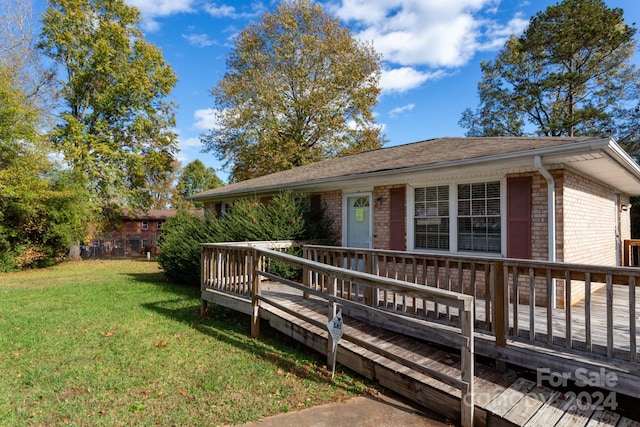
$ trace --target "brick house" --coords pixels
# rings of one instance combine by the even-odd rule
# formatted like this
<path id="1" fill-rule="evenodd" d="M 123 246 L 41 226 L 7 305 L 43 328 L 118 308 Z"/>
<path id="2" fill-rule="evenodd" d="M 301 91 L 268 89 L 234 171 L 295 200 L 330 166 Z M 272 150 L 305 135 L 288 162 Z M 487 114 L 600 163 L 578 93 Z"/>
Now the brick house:
<path id="1" fill-rule="evenodd" d="M 336 158 L 202 192 L 191 198 L 204 203 L 206 212 L 219 214 L 236 199 L 251 196 L 264 197 L 284 189 L 309 195 L 312 206 L 322 204 L 332 217 L 343 246 L 414 251 L 441 252 L 603 265 L 621 265 L 623 239 L 630 239 L 630 196 L 640 195 L 640 167 L 613 139 L 578 137 L 503 137 L 499 138 L 439 138 Z"/>
<path id="2" fill-rule="evenodd" d="M 84 258 L 125 257 L 143 256 L 147 253 L 154 256 L 157 251 L 157 242 L 167 219 L 176 216 L 176 210 L 152 210 L 147 211 L 125 212 L 120 216 L 120 224 L 111 231 L 95 237 L 90 244 L 81 249 L 81 254 Z"/>

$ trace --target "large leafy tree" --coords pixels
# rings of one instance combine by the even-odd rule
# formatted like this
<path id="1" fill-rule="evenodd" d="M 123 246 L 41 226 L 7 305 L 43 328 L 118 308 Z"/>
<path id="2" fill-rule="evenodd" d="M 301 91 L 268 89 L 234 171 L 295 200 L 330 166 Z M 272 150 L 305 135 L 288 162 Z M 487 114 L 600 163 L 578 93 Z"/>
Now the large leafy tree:
<path id="1" fill-rule="evenodd" d="M 377 103 L 381 58 L 370 45 L 357 41 L 347 29 L 341 26 L 338 20 L 324 12 L 321 6 L 308 0 L 286 0 L 279 4 L 275 13 L 265 13 L 260 21 L 245 28 L 237 37 L 234 48 L 227 57 L 227 72 L 212 90 L 218 116 L 218 125 L 202 138 L 206 148 L 219 156 L 231 172 L 231 180 L 242 180 L 288 169 L 339 155 L 364 151 L 382 147 L 381 129 L 376 126 L 371 110 Z"/>
<path id="2" fill-rule="evenodd" d="M 71 242 L 82 237 L 90 211 L 86 205 L 87 195 L 78 187 L 71 171 L 55 172 L 53 166 L 47 157 L 48 151 L 38 132 L 41 117 L 34 99 L 22 89 L 20 75 L 15 73 L 16 68 L 0 66 L 0 271 L 4 271 L 34 266 L 49 265 L 64 256 Z"/>
<path id="3" fill-rule="evenodd" d="M 125 4 L 123 0 L 49 0 L 49 6 L 43 15 L 41 48 L 57 65 L 60 72 L 61 95 L 64 101 L 60 122 L 51 135 L 56 147 L 62 151 L 72 168 L 82 175 L 96 205 L 116 204 L 121 206 L 146 207 L 152 205 L 151 182 L 163 182 L 172 169 L 172 160 L 177 149 L 176 136 L 171 129 L 175 125 L 174 104 L 166 99 L 177 82 L 176 74 L 164 60 L 160 50 L 145 40 L 138 24 L 140 19 L 138 10 Z"/>
<path id="4" fill-rule="evenodd" d="M 629 112 L 627 103 L 639 81 L 638 72 L 630 61 L 636 46 L 634 38 L 635 30 L 624 22 L 622 8 L 609 8 L 600 0 L 565 0 L 538 13 L 531 19 L 528 28 L 521 36 L 510 38 L 493 62 L 482 62 L 483 79 L 478 86 L 480 105 L 475 112 L 469 109 L 464 112 L 460 124 L 468 130 L 468 136 L 502 136 L 534 134 L 549 136 L 609 135 L 614 132 L 619 119 Z"/>
<path id="5" fill-rule="evenodd" d="M 214 168 L 205 166 L 203 162 L 198 159 L 196 159 L 185 166 L 178 181 L 177 189 L 181 197 L 185 198 L 194 194 L 210 189 L 218 188 L 223 185 L 222 181 L 217 175 Z"/>

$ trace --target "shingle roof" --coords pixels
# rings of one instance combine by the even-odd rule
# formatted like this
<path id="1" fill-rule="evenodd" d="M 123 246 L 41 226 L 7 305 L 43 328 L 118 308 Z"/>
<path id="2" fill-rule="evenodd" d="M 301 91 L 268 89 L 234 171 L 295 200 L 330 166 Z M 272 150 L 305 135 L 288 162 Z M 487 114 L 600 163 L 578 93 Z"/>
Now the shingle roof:
<path id="1" fill-rule="evenodd" d="M 195 199 L 205 199 L 212 197 L 237 194 L 277 187 L 288 187 L 308 182 L 340 178 L 351 178 L 391 170 L 400 171 L 410 168 L 477 159 L 508 154 L 568 145 L 593 140 L 587 137 L 504 137 L 460 138 L 449 137 L 428 140 L 335 158 L 252 179 L 231 184 L 191 196 Z"/>
<path id="2" fill-rule="evenodd" d="M 176 216 L 177 210 L 165 210 L 151 209 L 146 211 L 139 210 L 133 211 L 125 211 L 121 214 L 123 219 L 149 220 L 165 220 L 172 217 Z"/>

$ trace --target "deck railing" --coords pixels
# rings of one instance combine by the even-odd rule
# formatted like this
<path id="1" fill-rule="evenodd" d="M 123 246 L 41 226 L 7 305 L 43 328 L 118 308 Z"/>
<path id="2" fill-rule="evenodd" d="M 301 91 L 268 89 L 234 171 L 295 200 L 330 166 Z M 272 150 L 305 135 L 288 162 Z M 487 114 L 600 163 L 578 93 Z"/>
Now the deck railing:
<path id="1" fill-rule="evenodd" d="M 461 350 L 461 374 L 458 378 L 419 364 L 367 343 L 357 336 L 345 332 L 342 338 L 441 381 L 461 390 L 461 425 L 472 425 L 473 416 L 474 348 L 473 320 L 474 316 L 474 298 L 470 295 L 415 284 L 400 277 L 393 278 L 361 272 L 341 265 L 333 265 L 290 255 L 267 248 L 267 243 L 245 244 L 203 244 L 202 249 L 202 275 L 203 309 L 206 308 L 207 293 L 224 294 L 225 298 L 249 299 L 253 302 L 250 311 L 253 337 L 259 333 L 259 309 L 262 304 L 267 304 L 321 328 L 326 328 L 327 322 L 322 322 L 290 309 L 274 300 L 263 295 L 262 288 L 265 283 L 276 282 L 296 291 L 301 295 L 327 303 L 327 321 L 333 318 L 339 305 L 346 310 L 383 323 L 400 325 L 403 329 L 438 337 Z M 406 301 L 420 301 L 420 309 L 425 313 L 434 312 L 451 314 L 446 322 L 430 322 L 400 313 L 392 313 L 371 302 L 379 298 L 373 295 L 393 295 Z M 275 273 L 276 265 L 303 269 L 305 279 L 303 284 L 282 277 Z M 332 336 L 327 331 L 327 354 L 329 360 L 335 350 Z M 322 286 L 310 286 L 311 282 L 322 283 Z M 231 299 L 226 299 L 230 305 L 237 304 Z M 280 249 L 287 245 L 281 244 Z"/>
<path id="2" fill-rule="evenodd" d="M 304 257 L 317 261 L 386 277 L 393 277 L 423 286 L 450 290 L 474 296 L 476 303 L 474 323 L 477 332 L 494 336 L 496 346 L 504 346 L 510 340 L 559 349 L 571 353 L 596 357 L 610 361 L 623 361 L 638 364 L 638 310 L 637 290 L 640 274 L 640 268 L 598 266 L 496 258 L 472 257 L 311 245 L 305 246 Z M 404 295 L 375 290 L 364 303 L 387 310 L 411 314 L 417 317 L 431 317 L 445 320 L 456 314 L 445 310 L 424 310 L 427 306 L 418 299 L 408 299 Z M 349 300 L 362 295 L 353 283 L 345 281 L 339 283 L 338 293 Z M 320 289 L 324 286 L 322 279 L 311 276 L 307 279 L 310 286 Z"/>

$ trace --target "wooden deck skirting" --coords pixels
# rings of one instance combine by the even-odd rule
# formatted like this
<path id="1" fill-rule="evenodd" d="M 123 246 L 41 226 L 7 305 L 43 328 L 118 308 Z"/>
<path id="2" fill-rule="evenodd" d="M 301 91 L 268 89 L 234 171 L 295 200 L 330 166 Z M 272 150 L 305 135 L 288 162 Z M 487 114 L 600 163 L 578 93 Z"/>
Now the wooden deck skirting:
<path id="1" fill-rule="evenodd" d="M 219 295 L 221 290 L 226 294 L 214 302 L 225 301 L 238 308 L 240 302 L 236 296 L 230 297 L 229 293 L 251 298 L 251 335 L 257 337 L 264 304 L 268 304 L 281 312 L 321 329 L 336 315 L 338 306 L 345 306 L 384 323 L 395 323 L 412 330 L 423 330 L 446 341 L 448 345 L 460 349 L 460 366 L 456 375 L 415 362 L 361 338 L 356 334 L 345 333 L 342 339 L 421 374 L 435 379 L 460 391 L 459 418 L 463 426 L 472 426 L 474 414 L 474 370 L 473 297 L 449 291 L 421 286 L 388 278 L 336 267 L 285 254 L 262 247 L 240 247 L 236 245 L 208 244 L 202 248 L 202 290 L 203 310 L 211 294 Z M 364 294 L 368 293 L 367 288 L 380 289 L 395 293 L 403 293 L 458 313 L 456 323 L 443 327 L 429 322 L 400 315 L 338 296 L 338 281 L 346 281 L 357 284 Z M 323 301 L 323 305 L 329 309 L 321 321 L 308 315 L 303 311 L 289 309 L 286 304 L 265 297 L 262 292 L 263 278 L 267 278 L 298 292 L 303 298 Z M 285 279 L 261 268 L 267 261 L 283 263 L 322 275 L 327 280 L 327 290 L 319 290 Z M 331 335 L 327 335 L 327 356 L 329 365 L 336 348 Z"/>

